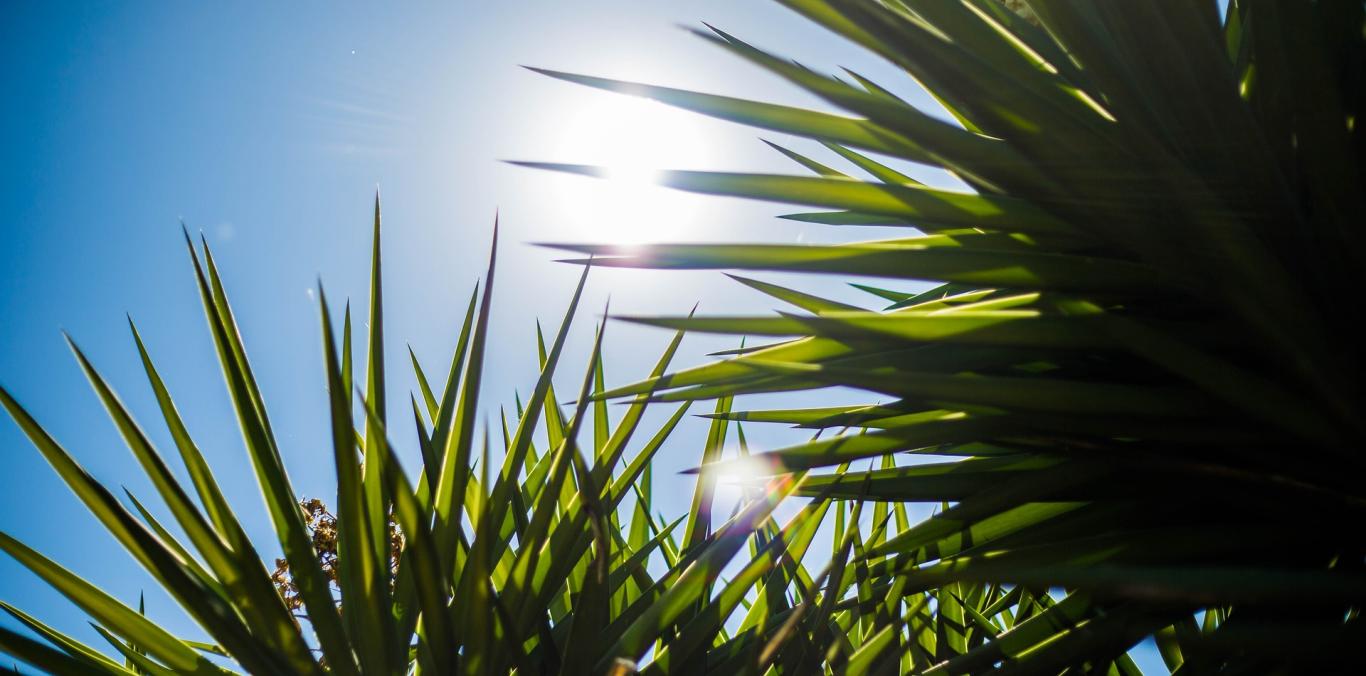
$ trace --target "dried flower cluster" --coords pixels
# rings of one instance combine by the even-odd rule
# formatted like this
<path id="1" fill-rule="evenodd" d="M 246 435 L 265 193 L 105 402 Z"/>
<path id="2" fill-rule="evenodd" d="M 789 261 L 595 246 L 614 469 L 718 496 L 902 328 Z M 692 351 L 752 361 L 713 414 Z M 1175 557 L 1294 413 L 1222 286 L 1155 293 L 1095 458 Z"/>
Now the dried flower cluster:
<path id="1" fill-rule="evenodd" d="M 320 567 L 335 591 L 339 593 L 338 519 L 319 498 L 301 500 L 299 504 L 307 527 L 311 534 L 313 546 Z M 299 614 L 303 606 L 299 591 L 292 578 L 287 560 L 278 557 L 275 561 L 276 567 L 271 576 L 278 593 L 292 613 Z M 389 522 L 390 560 L 390 582 L 392 586 L 404 540 L 397 523 L 391 514 Z"/>

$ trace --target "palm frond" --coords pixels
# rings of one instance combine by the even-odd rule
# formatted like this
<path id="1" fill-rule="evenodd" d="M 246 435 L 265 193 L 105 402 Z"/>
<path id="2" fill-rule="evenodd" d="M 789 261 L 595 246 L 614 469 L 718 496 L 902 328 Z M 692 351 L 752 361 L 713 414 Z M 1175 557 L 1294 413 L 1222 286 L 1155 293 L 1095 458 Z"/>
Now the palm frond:
<path id="1" fill-rule="evenodd" d="M 781 4 L 908 73 L 949 113 L 947 123 L 850 70 L 856 84 L 811 70 L 709 26 L 700 36 L 816 96 L 840 112 L 789 109 L 762 102 L 549 71 L 551 76 L 818 142 L 874 179 L 857 180 L 815 157 L 765 141 L 816 176 L 664 171 L 660 182 L 681 190 L 832 209 L 789 218 L 841 226 L 897 224 L 915 229 L 902 239 L 819 246 L 672 244 L 633 247 L 557 245 L 608 267 L 794 272 L 936 282 L 942 286 L 919 294 L 855 285 L 894 304 L 881 312 L 835 306 L 800 291 L 742 278 L 743 283 L 798 307 L 775 316 L 689 317 L 630 316 L 626 320 L 678 330 L 785 338 L 789 341 L 723 356 L 724 360 L 609 389 L 600 399 L 652 392 L 658 400 L 728 399 L 746 392 L 853 387 L 895 400 L 861 407 L 715 413 L 712 418 L 871 429 L 867 434 L 818 440 L 754 456 L 776 476 L 805 476 L 796 494 L 875 503 L 944 502 L 945 511 L 882 541 L 856 537 L 847 568 L 856 571 L 859 600 L 810 664 L 844 674 L 890 669 L 929 673 L 1137 671 L 1125 651 L 1152 634 L 1171 670 L 1229 673 L 1347 664 L 1360 624 L 1363 543 L 1351 526 L 1362 516 L 1363 364 L 1348 305 L 1362 287 L 1365 200 L 1360 115 L 1366 19 L 1361 3 L 1231 1 L 1221 18 L 1214 3 L 781 0 Z M 970 189 L 945 191 L 918 183 L 915 164 L 948 171 Z M 863 458 L 883 458 L 876 471 L 816 473 Z M 597 167 L 525 163 L 540 168 L 599 176 Z M 820 593 L 843 600 L 841 575 L 831 574 Z M 701 476 L 735 467 L 731 459 L 702 465 Z M 1298 642 L 1311 632 L 1317 649 L 1307 657 Z M 903 162 L 895 166 L 859 153 L 866 150 Z M 1046 589 L 1074 590 L 1056 600 Z"/>

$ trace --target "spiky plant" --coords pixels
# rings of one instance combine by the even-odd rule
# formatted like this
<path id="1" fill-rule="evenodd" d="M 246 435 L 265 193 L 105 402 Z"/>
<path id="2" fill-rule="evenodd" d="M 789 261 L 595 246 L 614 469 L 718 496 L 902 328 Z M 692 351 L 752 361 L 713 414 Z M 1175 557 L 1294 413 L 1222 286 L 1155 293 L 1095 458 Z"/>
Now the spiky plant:
<path id="1" fill-rule="evenodd" d="M 540 377 L 512 417 L 502 417 L 501 434 L 475 436 L 494 275 L 492 257 L 482 291 L 472 294 L 444 385 L 434 389 L 413 355 L 412 363 L 422 396 L 411 399 L 423 466 L 406 472 L 387 440 L 386 396 L 378 205 L 376 201 L 367 366 L 362 397 L 353 397 L 350 314 L 344 318 L 339 352 L 327 298 L 320 291 L 321 327 L 337 491 L 332 509 L 294 493 L 211 252 L 187 240 L 201 298 L 246 445 L 284 555 L 273 576 L 261 557 L 270 545 L 251 541 L 179 414 L 136 329 L 132 330 L 147 376 L 192 486 L 181 485 L 164 457 L 77 346 L 71 348 L 105 408 L 184 535 L 164 526 L 130 494 L 126 505 L 87 471 L 3 388 L 0 403 L 98 520 L 203 629 L 210 642 L 188 641 L 2 531 L 0 548 L 80 607 L 117 654 L 112 657 L 4 602 L 0 606 L 32 634 L 0 627 L 0 651 L 52 674 L 214 674 L 239 669 L 256 674 L 579 674 L 635 671 L 636 661 L 653 651 L 647 673 L 694 672 L 713 661 L 760 665 L 785 644 L 764 634 L 806 611 L 799 596 L 811 593 L 812 575 L 800 564 L 833 501 L 814 500 L 781 528 L 770 516 L 776 504 L 800 488 L 800 479 L 781 478 L 747 500 L 728 519 L 712 518 L 714 482 L 701 478 L 682 532 L 682 518 L 665 525 L 652 506 L 651 462 L 689 408 L 680 404 L 643 443 L 635 444 L 651 395 L 637 395 L 612 423 L 606 403 L 589 399 L 604 388 L 600 332 L 570 414 L 557 401 L 552 381 L 587 275 L 586 270 L 549 348 L 538 332 Z M 730 426 L 724 401 L 710 427 L 703 460 L 719 458 Z M 718 584 L 721 569 L 748 544 L 750 558 L 732 579 Z M 683 336 L 677 333 L 651 375 L 663 375 Z M 835 535 L 848 543 L 857 539 L 856 518 Z M 848 615 L 825 603 L 819 617 Z M 538 428 L 549 444 L 537 450 Z"/>
<path id="2" fill-rule="evenodd" d="M 1363 368 L 1354 301 L 1365 289 L 1362 111 L 1366 54 L 1364 4 L 1354 0 L 1230 0 L 1222 16 L 1214 0 L 1142 2 L 1063 0 L 780 0 L 782 4 L 903 70 L 938 100 L 957 122 L 934 117 L 857 73 L 830 77 L 714 30 L 701 36 L 847 112 L 839 114 L 551 71 L 547 74 L 818 142 L 873 177 L 863 180 L 779 146 L 817 177 L 676 171 L 662 173 L 663 183 L 685 190 L 820 207 L 788 219 L 841 226 L 903 226 L 905 237 L 834 246 L 744 245 L 569 246 L 601 266 L 810 272 L 936 282 L 933 289 L 917 293 L 863 287 L 892 304 L 878 312 L 755 281 L 745 282 L 797 308 L 774 316 L 634 317 L 630 320 L 675 329 L 785 338 L 721 361 L 605 392 L 678 401 L 845 385 L 892 399 L 885 403 L 835 408 L 733 412 L 717 418 L 867 429 L 867 434 L 822 440 L 760 454 L 776 475 L 881 458 L 876 470 L 809 475 L 797 492 L 852 500 L 945 502 L 944 511 L 853 557 L 861 572 L 858 600 L 886 599 L 886 607 L 851 634 L 885 641 L 872 666 L 938 674 L 1132 672 L 1122 653 L 1152 635 L 1168 667 L 1182 673 L 1258 673 L 1329 669 L 1357 661 L 1366 589 Z M 864 152 L 948 171 L 971 187 L 968 191 L 933 189 Z M 807 621 L 796 630 L 815 640 L 828 635 L 825 624 Z M 534 165 L 596 176 L 593 166 Z M 827 585 L 814 595 L 838 603 L 842 590 Z M 838 656 L 823 668 L 855 671 Z"/>

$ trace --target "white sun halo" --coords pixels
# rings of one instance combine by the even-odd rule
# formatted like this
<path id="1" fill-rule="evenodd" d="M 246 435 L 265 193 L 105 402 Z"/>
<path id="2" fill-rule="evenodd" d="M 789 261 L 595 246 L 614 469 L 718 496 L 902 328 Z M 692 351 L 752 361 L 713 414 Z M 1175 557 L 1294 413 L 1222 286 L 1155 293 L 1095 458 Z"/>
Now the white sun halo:
<path id="1" fill-rule="evenodd" d="M 609 243 L 634 243 L 668 240 L 686 232 L 696 213 L 697 198 L 656 185 L 659 170 L 707 167 L 706 140 L 698 130 L 696 116 L 655 102 L 628 96 L 594 96 L 565 118 L 556 154 L 570 162 L 606 167 L 607 179 L 569 178 L 557 182 L 556 204 L 562 218 L 584 239 Z"/>
<path id="2" fill-rule="evenodd" d="M 727 457 L 723 463 L 713 470 L 716 481 L 716 498 L 719 504 L 733 504 L 748 501 L 764 495 L 766 482 L 773 477 L 774 471 L 773 467 L 751 456 L 732 455 Z"/>

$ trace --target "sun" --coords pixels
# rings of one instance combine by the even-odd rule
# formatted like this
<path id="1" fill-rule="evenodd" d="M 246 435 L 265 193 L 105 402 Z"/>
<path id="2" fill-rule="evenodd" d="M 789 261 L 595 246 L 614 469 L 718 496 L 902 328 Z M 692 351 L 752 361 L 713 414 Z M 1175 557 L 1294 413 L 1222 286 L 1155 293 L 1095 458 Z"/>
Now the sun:
<path id="1" fill-rule="evenodd" d="M 624 96 L 591 97 L 565 117 L 556 154 L 570 162 L 606 167 L 607 179 L 567 177 L 556 184 L 555 204 L 560 216 L 586 239 L 609 243 L 637 243 L 667 240 L 685 234 L 697 213 L 697 197 L 672 191 L 654 183 L 660 170 L 708 166 L 707 140 L 699 131 L 696 116 L 649 100 Z"/>
<path id="2" fill-rule="evenodd" d="M 751 456 L 732 455 L 726 458 L 724 462 L 711 470 L 716 481 L 716 499 L 719 504 L 729 504 L 742 503 L 764 495 L 766 482 L 774 473 L 774 467 Z"/>

